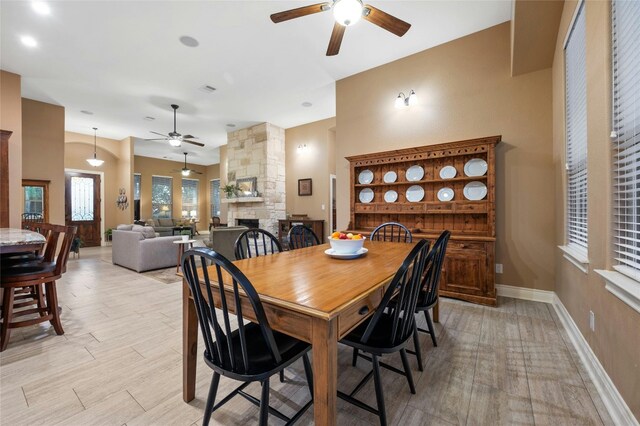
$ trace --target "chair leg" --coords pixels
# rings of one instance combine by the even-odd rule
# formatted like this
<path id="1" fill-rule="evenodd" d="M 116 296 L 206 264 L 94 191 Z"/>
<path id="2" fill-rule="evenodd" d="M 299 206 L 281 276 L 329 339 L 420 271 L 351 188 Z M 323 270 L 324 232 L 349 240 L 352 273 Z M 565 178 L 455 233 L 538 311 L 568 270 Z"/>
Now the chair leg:
<path id="1" fill-rule="evenodd" d="M 279 379 L 281 383 L 284 383 L 285 381 L 284 370 L 281 370 L 279 374 Z"/>
<path id="2" fill-rule="evenodd" d="M 269 377 L 262 382 L 262 387 L 260 405 L 260 409 L 259 426 L 267 426 L 268 421 L 269 403 Z"/>
<path id="3" fill-rule="evenodd" d="M 60 319 L 57 296 L 56 285 L 55 281 L 45 283 L 46 291 L 46 296 L 49 313 L 53 316 L 50 322 L 58 335 L 64 334 L 64 332 Z"/>
<path id="4" fill-rule="evenodd" d="M 419 342 L 419 337 L 418 333 L 417 326 L 414 321 L 413 332 L 414 347 L 419 371 L 423 372 L 423 365 L 422 361 L 421 350 Z"/>
<path id="5" fill-rule="evenodd" d="M 424 313 L 427 323 L 429 331 L 434 347 L 437 347 L 437 343 L 436 338 L 435 331 L 431 317 L 428 310 L 425 310 Z"/>
<path id="6" fill-rule="evenodd" d="M 36 295 L 37 297 L 37 305 L 39 309 L 43 310 L 47 307 L 46 306 L 44 295 L 44 290 L 42 284 L 38 284 L 34 286 Z M 43 315 L 41 312 L 41 316 Z"/>
<path id="7" fill-rule="evenodd" d="M 0 337 L 0 352 L 5 350 L 8 344 L 10 333 L 9 325 L 12 319 L 13 315 L 14 289 L 13 287 L 9 287 L 4 289 L 3 300 L 3 309 L 1 330 Z"/>
<path id="8" fill-rule="evenodd" d="M 359 352 L 359 350 L 355 348 L 353 348 L 352 366 L 354 367 L 356 366 Z"/>
<path id="9" fill-rule="evenodd" d="M 313 401 L 313 375 L 311 365 L 309 361 L 308 355 L 306 352 L 303 356 L 303 362 L 305 373 L 309 388 L 310 394 Z"/>
<path id="10" fill-rule="evenodd" d="M 410 388 L 411 393 L 414 394 L 416 393 L 413 379 L 411 370 L 409 367 L 409 363 L 407 357 L 406 351 L 403 347 L 400 352 L 401 357 L 405 374 L 406 377 Z"/>
<path id="11" fill-rule="evenodd" d="M 203 421 L 203 426 L 208 426 L 213 410 L 215 404 L 215 400 L 220 377 L 220 373 L 214 372 L 210 386 L 209 392 L 205 407 L 205 411 Z"/>
<path id="12" fill-rule="evenodd" d="M 381 381 L 379 364 L 378 355 L 372 354 L 373 373 L 374 379 L 374 384 L 376 396 L 377 405 L 378 409 L 380 422 L 381 426 L 387 426 L 386 415 L 386 411 L 385 407 L 383 391 Z"/>

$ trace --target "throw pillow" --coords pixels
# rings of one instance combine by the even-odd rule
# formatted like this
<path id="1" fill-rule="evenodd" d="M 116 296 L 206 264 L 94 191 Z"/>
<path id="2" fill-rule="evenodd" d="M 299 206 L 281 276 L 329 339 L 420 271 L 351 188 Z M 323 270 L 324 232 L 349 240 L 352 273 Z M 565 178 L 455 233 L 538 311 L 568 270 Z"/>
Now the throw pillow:
<path id="1" fill-rule="evenodd" d="M 156 234 L 154 228 L 150 226 L 143 226 L 142 229 L 141 233 L 144 235 L 145 239 L 155 238 L 156 236 Z"/>
<path id="2" fill-rule="evenodd" d="M 141 234 L 142 235 L 142 239 L 146 238 L 146 235 L 143 233 L 144 227 L 140 225 L 133 225 L 131 230 L 134 232 L 137 232 Z"/>
<path id="3" fill-rule="evenodd" d="M 116 229 L 118 230 L 131 231 L 134 225 L 119 224 Z"/>
<path id="4" fill-rule="evenodd" d="M 153 219 L 147 219 L 145 222 L 147 226 L 152 226 L 150 227 L 158 226 L 155 220 Z"/>

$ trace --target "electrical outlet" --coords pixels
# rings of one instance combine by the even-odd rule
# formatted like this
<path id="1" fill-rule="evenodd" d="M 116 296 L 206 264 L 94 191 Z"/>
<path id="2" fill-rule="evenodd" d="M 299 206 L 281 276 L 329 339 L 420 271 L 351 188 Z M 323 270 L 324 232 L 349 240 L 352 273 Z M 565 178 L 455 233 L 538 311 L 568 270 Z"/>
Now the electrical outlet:
<path id="1" fill-rule="evenodd" d="M 590 310 L 589 313 L 589 326 L 591 331 L 594 332 L 595 332 L 595 316 L 594 312 Z"/>
<path id="2" fill-rule="evenodd" d="M 503 264 L 495 264 L 495 272 L 498 274 L 502 274 L 503 272 Z"/>

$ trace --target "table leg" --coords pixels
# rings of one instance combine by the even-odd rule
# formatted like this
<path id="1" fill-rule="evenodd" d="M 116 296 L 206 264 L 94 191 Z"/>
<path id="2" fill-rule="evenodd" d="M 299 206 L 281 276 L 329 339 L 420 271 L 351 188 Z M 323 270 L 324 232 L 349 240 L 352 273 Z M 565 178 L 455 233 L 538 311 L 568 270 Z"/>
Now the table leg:
<path id="1" fill-rule="evenodd" d="M 184 252 L 184 244 L 177 244 L 178 248 L 177 253 L 178 251 L 177 264 L 176 273 L 179 273 L 180 269 L 181 259 L 182 255 Z"/>
<path id="2" fill-rule="evenodd" d="M 314 417 L 316 425 L 325 425 L 330 426 L 336 424 L 337 406 L 337 319 L 325 320 L 318 318 L 313 319 L 312 340 L 313 368 L 314 392 Z"/>
<path id="3" fill-rule="evenodd" d="M 439 323 L 439 298 L 436 302 L 435 306 L 433 308 L 433 312 L 432 310 L 433 316 L 433 322 L 438 323 Z"/>
<path id="4" fill-rule="evenodd" d="M 198 324 L 195 306 L 193 299 L 189 297 L 190 293 L 187 282 L 183 280 L 183 290 L 182 294 L 183 304 L 183 397 L 184 402 L 189 402 L 194 399 L 195 395 L 197 357 L 198 333 Z"/>

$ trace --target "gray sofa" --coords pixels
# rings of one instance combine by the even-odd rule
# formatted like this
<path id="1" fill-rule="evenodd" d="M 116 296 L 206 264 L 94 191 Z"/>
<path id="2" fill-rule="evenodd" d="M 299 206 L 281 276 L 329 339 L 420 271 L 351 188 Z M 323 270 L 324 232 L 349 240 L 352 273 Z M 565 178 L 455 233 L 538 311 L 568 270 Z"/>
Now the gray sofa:
<path id="1" fill-rule="evenodd" d="M 112 235 L 112 263 L 130 269 L 140 272 L 156 269 L 165 268 L 177 265 L 177 260 L 178 246 L 172 241 L 181 240 L 181 236 L 174 236 L 147 238 L 140 232 L 135 231 L 113 230 Z"/>
<path id="2" fill-rule="evenodd" d="M 195 224 L 189 223 L 185 225 L 180 225 L 186 222 L 184 219 L 156 218 L 154 219 L 149 219 L 145 220 L 146 226 L 152 226 L 156 232 L 160 234 L 160 236 L 172 236 L 172 228 L 176 226 L 187 226 L 191 227 L 191 235 L 193 236 L 195 233 Z"/>
<path id="3" fill-rule="evenodd" d="M 205 240 L 204 242 L 206 246 L 221 254 L 229 260 L 234 262 L 235 258 L 235 252 L 234 248 L 235 242 L 241 233 L 249 228 L 242 226 L 238 226 L 236 227 L 228 227 L 212 228 L 209 236 L 209 240 Z"/>

